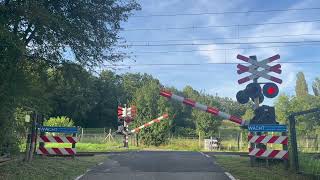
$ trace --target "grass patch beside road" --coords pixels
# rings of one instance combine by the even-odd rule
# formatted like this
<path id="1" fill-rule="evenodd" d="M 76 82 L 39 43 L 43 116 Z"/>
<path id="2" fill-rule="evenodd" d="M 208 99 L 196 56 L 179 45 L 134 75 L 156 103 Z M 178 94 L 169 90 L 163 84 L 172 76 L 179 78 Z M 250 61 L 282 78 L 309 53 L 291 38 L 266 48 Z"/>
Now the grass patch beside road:
<path id="1" fill-rule="evenodd" d="M 132 146 L 130 146 L 130 144 L 128 149 L 122 148 L 123 144 L 114 143 L 110 142 L 112 143 L 78 143 L 76 144 L 76 148 L 77 152 L 99 152 L 118 151 L 123 151 L 134 150 L 138 150 L 142 149 L 140 147 Z M 71 144 L 66 144 L 52 143 L 48 143 L 44 146 L 47 147 L 56 147 L 60 148 L 67 147 L 71 147 Z"/>
<path id="2" fill-rule="evenodd" d="M 264 164 L 259 167 L 250 167 L 250 162 L 248 157 L 230 156 L 215 156 L 215 158 L 218 164 L 222 166 L 226 171 L 230 173 L 237 179 L 244 180 L 242 179 L 251 180 L 310 180 L 310 177 L 306 177 L 301 175 L 298 175 L 289 171 L 285 170 L 283 164 L 271 165 L 267 168 Z"/>
<path id="3" fill-rule="evenodd" d="M 88 168 L 93 166 L 99 163 L 104 161 L 107 157 L 104 155 L 96 155 L 98 156 L 82 157 L 77 157 L 73 159 L 70 157 L 42 157 L 36 156 L 34 160 L 30 163 L 22 162 L 21 160 L 13 161 L 2 166 L 0 166 L 0 179 L 9 180 L 22 180 L 26 179 L 31 180 L 49 180 L 53 179 L 58 180 L 67 180 L 73 179 L 80 175 L 85 173 Z"/>

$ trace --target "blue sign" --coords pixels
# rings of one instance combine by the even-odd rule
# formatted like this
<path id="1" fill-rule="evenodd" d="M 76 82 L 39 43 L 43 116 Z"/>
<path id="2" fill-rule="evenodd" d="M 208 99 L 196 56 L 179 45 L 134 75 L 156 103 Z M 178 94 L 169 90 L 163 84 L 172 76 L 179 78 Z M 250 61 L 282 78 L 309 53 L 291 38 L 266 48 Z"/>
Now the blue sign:
<path id="1" fill-rule="evenodd" d="M 265 124 L 252 124 L 248 125 L 248 130 L 251 132 L 286 132 L 287 130 L 287 126 L 285 125 L 281 125 Z"/>
<path id="2" fill-rule="evenodd" d="M 66 133 L 76 133 L 78 132 L 78 128 L 76 127 L 61 127 L 45 126 L 40 126 L 39 128 L 40 132 L 51 132 Z"/>

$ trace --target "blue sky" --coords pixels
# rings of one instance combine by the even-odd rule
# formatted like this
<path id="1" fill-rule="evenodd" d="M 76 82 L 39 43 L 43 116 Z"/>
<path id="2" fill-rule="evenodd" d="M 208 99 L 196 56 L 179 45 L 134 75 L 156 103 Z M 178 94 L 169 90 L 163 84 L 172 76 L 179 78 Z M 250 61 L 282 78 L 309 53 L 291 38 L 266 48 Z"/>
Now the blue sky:
<path id="1" fill-rule="evenodd" d="M 246 56 L 255 55 L 261 60 L 279 53 L 282 61 L 317 61 L 320 54 L 319 49 L 320 42 L 311 45 L 289 46 L 282 44 L 222 45 L 221 42 L 244 42 L 287 41 L 320 40 L 320 26 L 319 22 L 280 24 L 253 26 L 240 26 L 212 28 L 146 31 L 121 31 L 120 36 L 127 40 L 129 44 L 148 44 L 187 43 L 210 43 L 210 45 L 200 46 L 176 46 L 154 47 L 130 47 L 126 50 L 133 53 L 133 57 L 119 64 L 185 63 L 208 63 L 241 62 L 235 58 L 238 53 Z M 217 93 L 220 96 L 235 98 L 237 91 L 245 88 L 245 84 L 239 85 L 236 80 L 246 75 L 237 75 L 236 70 L 236 64 L 216 64 L 214 65 L 186 66 L 134 66 L 129 69 L 125 68 L 117 70 L 118 73 L 135 72 L 148 73 L 159 79 L 164 85 L 177 87 L 179 89 L 189 85 L 197 90 L 201 90 L 213 95 Z M 309 21 L 318 20 L 320 10 L 302 11 L 280 11 L 260 13 L 227 14 L 191 16 L 153 17 L 131 17 L 122 26 L 125 30 L 146 28 L 186 27 L 201 26 L 234 25 L 296 21 Z M 276 0 L 258 1 L 231 0 L 227 1 L 200 0 L 139 0 L 142 10 L 134 13 L 134 15 L 164 14 L 241 11 L 280 9 L 295 9 L 315 7 L 320 7 L 320 2 L 315 0 L 297 1 L 280 1 Z M 280 93 L 294 95 L 295 77 L 298 71 L 304 72 L 308 83 L 310 93 L 312 93 L 311 85 L 313 80 L 320 75 L 320 64 L 282 64 L 282 75 L 273 74 L 284 80 L 280 86 Z M 142 52 L 177 51 L 184 51 L 196 50 L 192 52 L 168 53 L 144 53 Z M 275 99 L 268 99 L 265 103 L 272 104 Z M 188 40 L 186 41 L 164 41 L 162 40 Z M 282 36 L 280 37 L 262 37 L 260 36 Z M 319 35 L 301 35 L 302 34 L 319 34 Z M 245 37 L 259 37 L 257 38 L 243 38 Z M 299 35 L 301 36 L 287 36 L 289 35 Z M 269 47 L 271 46 L 283 46 L 281 47 Z M 211 39 L 209 40 L 198 40 L 200 39 Z M 260 81 L 266 82 L 262 78 Z"/>

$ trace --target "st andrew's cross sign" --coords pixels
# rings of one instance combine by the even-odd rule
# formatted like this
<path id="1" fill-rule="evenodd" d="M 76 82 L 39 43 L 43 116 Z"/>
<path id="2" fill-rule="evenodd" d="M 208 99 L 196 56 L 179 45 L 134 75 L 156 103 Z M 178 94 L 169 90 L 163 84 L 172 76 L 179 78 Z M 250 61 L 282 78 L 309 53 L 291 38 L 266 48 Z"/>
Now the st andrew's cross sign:
<path id="1" fill-rule="evenodd" d="M 273 66 L 268 65 L 266 64 L 274 61 L 280 59 L 280 55 L 276 55 L 268 58 L 261 61 L 257 61 L 257 60 L 250 57 L 251 58 L 242 55 L 238 55 L 237 58 L 238 59 L 251 64 L 250 66 L 245 66 L 241 64 L 237 64 L 238 70 L 238 74 L 241 74 L 247 72 L 253 74 L 246 77 L 239 79 L 237 83 L 242 84 L 253 79 L 262 77 L 263 78 L 267 79 L 280 84 L 282 83 L 282 80 L 273 76 L 272 76 L 267 73 L 273 72 L 279 74 L 281 74 L 281 65 L 277 64 Z M 258 68 L 262 68 L 264 70 L 259 71 Z"/>

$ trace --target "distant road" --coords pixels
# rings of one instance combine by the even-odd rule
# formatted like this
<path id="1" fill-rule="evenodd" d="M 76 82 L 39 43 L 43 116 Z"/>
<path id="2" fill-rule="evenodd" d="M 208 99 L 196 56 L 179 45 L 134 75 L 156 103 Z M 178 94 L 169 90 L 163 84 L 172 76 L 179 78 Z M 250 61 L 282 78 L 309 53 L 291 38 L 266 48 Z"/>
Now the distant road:
<path id="1" fill-rule="evenodd" d="M 79 179 L 84 180 L 102 180 L 106 179 L 111 180 L 228 180 L 233 178 L 229 178 L 221 167 L 215 163 L 213 158 L 205 154 L 198 152 L 155 151 L 142 151 L 140 152 L 126 152 L 110 154 L 108 155 L 108 159 L 104 162 L 94 167 Z"/>

